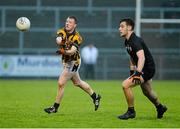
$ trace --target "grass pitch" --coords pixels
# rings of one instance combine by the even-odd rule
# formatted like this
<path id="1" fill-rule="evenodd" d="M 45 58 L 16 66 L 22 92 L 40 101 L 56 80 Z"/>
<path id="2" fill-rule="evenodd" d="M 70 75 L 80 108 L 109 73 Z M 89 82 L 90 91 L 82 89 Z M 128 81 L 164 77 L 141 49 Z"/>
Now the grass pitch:
<path id="1" fill-rule="evenodd" d="M 88 82 L 96 92 L 101 94 L 102 98 L 100 107 L 98 111 L 94 111 L 94 106 L 90 97 L 84 92 L 80 89 L 72 85 L 72 83 L 68 83 L 65 89 L 64 97 L 59 111 L 55 114 L 48 114 L 43 111 L 44 108 L 53 105 L 57 90 L 57 80 L 0 80 L 0 128 L 176 128 L 180 127 L 180 110 L 179 106 L 180 98 L 180 81 L 153 81 L 153 87 L 162 102 L 166 104 L 169 110 L 165 114 L 163 119 L 156 119 L 156 112 L 154 106 L 143 95 L 139 86 L 133 89 L 135 96 L 135 105 L 137 116 L 135 119 L 125 120 L 121 120 L 117 119 L 118 115 L 123 113 L 127 110 L 125 98 L 121 86 L 121 81 L 88 81 Z"/>

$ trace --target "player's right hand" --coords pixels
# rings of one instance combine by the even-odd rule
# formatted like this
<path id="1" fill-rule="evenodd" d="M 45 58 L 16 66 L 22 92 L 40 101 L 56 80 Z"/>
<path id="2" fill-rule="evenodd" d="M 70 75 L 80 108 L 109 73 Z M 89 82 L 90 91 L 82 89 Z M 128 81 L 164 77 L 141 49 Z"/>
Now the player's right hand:
<path id="1" fill-rule="evenodd" d="M 134 74 L 135 70 L 130 70 L 130 74 L 129 72 L 130 76 L 132 76 Z"/>
<path id="2" fill-rule="evenodd" d="M 141 79 L 140 81 L 141 77 L 140 77 L 142 74 L 142 72 L 135 71 L 133 75 L 131 76 L 132 80 L 133 83 L 137 85 L 141 84 Z"/>

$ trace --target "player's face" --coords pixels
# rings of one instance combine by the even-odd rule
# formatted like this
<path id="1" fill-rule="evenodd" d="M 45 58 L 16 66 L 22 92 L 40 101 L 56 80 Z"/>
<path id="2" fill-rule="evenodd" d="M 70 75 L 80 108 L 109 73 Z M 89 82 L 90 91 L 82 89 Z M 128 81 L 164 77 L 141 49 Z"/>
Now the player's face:
<path id="1" fill-rule="evenodd" d="M 126 36 L 128 33 L 128 25 L 127 27 L 126 22 L 121 22 L 119 26 L 119 30 L 121 38 L 122 37 L 126 37 Z"/>
<path id="2" fill-rule="evenodd" d="M 66 21 L 65 25 L 65 29 L 69 32 L 73 32 L 76 27 L 76 23 L 74 19 L 72 18 L 67 18 Z"/>

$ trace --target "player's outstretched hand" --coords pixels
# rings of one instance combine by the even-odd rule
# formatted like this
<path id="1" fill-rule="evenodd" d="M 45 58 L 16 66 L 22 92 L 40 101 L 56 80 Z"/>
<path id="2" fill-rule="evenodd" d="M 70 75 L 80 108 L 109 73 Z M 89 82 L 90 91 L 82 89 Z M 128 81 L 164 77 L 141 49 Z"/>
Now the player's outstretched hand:
<path id="1" fill-rule="evenodd" d="M 61 48 L 59 49 L 55 52 L 59 55 L 66 53 L 65 52 L 64 48 Z"/>

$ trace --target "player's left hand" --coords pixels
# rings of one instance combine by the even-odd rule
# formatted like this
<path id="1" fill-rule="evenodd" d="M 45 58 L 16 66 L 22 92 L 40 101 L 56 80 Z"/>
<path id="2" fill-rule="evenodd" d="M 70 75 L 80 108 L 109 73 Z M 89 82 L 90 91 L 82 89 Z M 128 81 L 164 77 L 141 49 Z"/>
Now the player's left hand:
<path id="1" fill-rule="evenodd" d="M 133 83 L 137 85 L 141 84 L 141 80 L 139 79 L 142 77 L 140 77 L 142 74 L 142 72 L 135 71 L 133 75 L 131 76 L 132 80 Z"/>
<path id="2" fill-rule="evenodd" d="M 65 52 L 64 48 L 61 48 L 57 50 L 56 53 L 60 55 L 65 53 Z"/>

